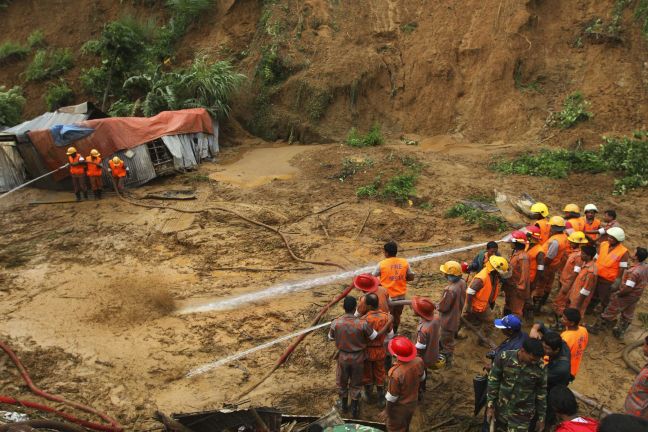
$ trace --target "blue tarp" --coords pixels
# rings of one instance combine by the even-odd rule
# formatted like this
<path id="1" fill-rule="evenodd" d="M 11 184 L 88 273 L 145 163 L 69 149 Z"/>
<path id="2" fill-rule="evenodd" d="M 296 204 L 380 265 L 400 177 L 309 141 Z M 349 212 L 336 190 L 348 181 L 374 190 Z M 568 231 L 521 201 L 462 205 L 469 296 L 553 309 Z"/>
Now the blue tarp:
<path id="1" fill-rule="evenodd" d="M 67 146 L 76 141 L 89 135 L 94 132 L 94 129 L 72 125 L 59 125 L 51 126 L 50 130 L 56 146 L 61 147 Z"/>

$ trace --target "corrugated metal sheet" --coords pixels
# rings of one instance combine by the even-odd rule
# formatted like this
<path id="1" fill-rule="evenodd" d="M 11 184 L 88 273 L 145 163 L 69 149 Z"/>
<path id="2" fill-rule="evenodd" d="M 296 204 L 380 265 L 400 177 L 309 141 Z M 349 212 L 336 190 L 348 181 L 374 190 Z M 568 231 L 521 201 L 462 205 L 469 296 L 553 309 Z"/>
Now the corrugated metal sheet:
<path id="1" fill-rule="evenodd" d="M 66 125 L 78 123 L 87 119 L 87 114 L 48 113 L 45 113 L 40 116 L 3 131 L 1 132 L 5 134 L 22 135 L 31 130 L 47 129 L 54 125 L 59 124 Z"/>
<path id="2" fill-rule="evenodd" d="M 15 143 L 9 142 L 0 142 L 0 191 L 7 191 L 16 187 L 25 182 L 26 176 L 24 165 L 21 157 L 16 148 Z"/>
<path id="3" fill-rule="evenodd" d="M 182 171 L 195 168 L 202 160 L 214 157 L 219 150 L 218 143 L 218 123 L 214 121 L 214 135 L 202 133 L 184 134 L 169 136 L 164 136 L 161 138 L 167 148 L 173 157 L 175 169 Z"/>
<path id="4" fill-rule="evenodd" d="M 139 186 L 148 182 L 156 177 L 156 173 L 147 148 L 146 144 L 127 150 L 119 151 L 110 157 L 118 156 L 130 170 L 130 177 L 127 178 L 125 184 L 128 187 L 132 187 Z M 101 162 L 104 168 L 102 177 L 105 189 L 113 189 L 112 183 L 108 169 L 108 157 Z"/>

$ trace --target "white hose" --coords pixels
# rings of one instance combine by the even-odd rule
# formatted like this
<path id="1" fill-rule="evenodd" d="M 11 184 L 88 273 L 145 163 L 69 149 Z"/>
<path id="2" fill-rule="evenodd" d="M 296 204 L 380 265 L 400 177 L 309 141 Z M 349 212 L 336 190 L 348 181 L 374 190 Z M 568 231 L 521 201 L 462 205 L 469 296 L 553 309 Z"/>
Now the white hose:
<path id="1" fill-rule="evenodd" d="M 49 172 L 29 181 L 18 186 L 1 195 L 0 194 L 0 199 L 1 199 L 18 190 L 28 185 L 37 181 L 54 173 L 69 166 L 69 163 L 66 163 L 66 164 L 54 170 Z"/>

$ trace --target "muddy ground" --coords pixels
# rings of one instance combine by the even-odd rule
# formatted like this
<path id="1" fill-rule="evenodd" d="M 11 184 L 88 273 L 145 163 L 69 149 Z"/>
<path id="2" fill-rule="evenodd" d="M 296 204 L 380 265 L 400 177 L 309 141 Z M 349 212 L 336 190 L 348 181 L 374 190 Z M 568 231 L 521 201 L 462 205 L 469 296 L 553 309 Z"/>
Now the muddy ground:
<path id="1" fill-rule="evenodd" d="M 130 430 L 147 430 L 158 425 L 150 418 L 156 408 L 168 413 L 213 409 L 235 401 L 235 396 L 259 379 L 273 364 L 286 345 L 282 344 L 191 379 L 183 377 L 190 369 L 308 326 L 316 312 L 347 284 L 348 280 L 247 304 L 234 309 L 179 315 L 181 309 L 263 289 L 278 283 L 334 273 L 338 268 L 294 262 L 276 234 L 218 210 L 195 214 L 137 207 L 110 195 L 102 201 L 40 205 L 29 205 L 34 201 L 71 199 L 71 193 L 26 189 L 2 201 L 0 307 L 0 333 L 23 359 L 35 382 L 43 388 L 92 405 L 117 417 Z M 624 197 L 611 196 L 613 178 L 608 175 L 575 175 L 564 181 L 523 177 L 503 177 L 486 169 L 489 159 L 525 149 L 522 144 L 474 144 L 458 136 L 417 137 L 419 146 L 408 146 L 397 140 L 377 148 L 354 149 L 338 144 L 307 146 L 270 145 L 251 140 L 236 148 L 226 148 L 215 163 L 203 163 L 198 172 L 162 179 L 130 192 L 134 200 L 191 210 L 220 205 L 283 231 L 297 255 L 306 259 L 331 261 L 351 270 L 377 261 L 384 241 L 398 240 L 405 257 L 500 238 L 502 233 L 483 231 L 459 220 L 444 218 L 445 211 L 459 200 L 476 196 L 492 197 L 494 188 L 515 194 L 525 191 L 557 210 L 568 202 L 595 202 L 599 208 L 617 208 L 631 247 L 647 243 L 642 221 L 648 216 L 648 198 L 643 190 Z M 319 330 L 298 348 L 288 363 L 244 399 L 251 404 L 273 406 L 294 414 L 325 414 L 336 400 L 333 346 Z M 483 369 L 486 349 L 472 335 L 458 344 L 455 368 L 434 373 L 431 392 L 415 418 L 413 429 L 419 431 L 453 417 L 441 430 L 467 430 L 472 412 L 472 377 Z M 624 344 L 606 335 L 592 338 L 573 388 L 619 411 L 634 374 L 620 360 Z M 424 164 L 412 205 L 356 199 L 355 190 L 380 175 L 385 178 L 405 170 L 414 159 Z M 417 263 L 413 268 L 419 275 L 409 292 L 438 299 L 444 285 L 437 268 L 442 258 Z M 31 398 L 6 357 L 0 357 L 2 393 Z M 149 191 L 195 188 L 197 200 L 181 202 L 138 200 Z M 374 164 L 340 181 L 343 159 L 371 160 Z M 411 311 L 405 311 L 403 333 L 410 335 L 417 325 Z M 636 319 L 625 341 L 635 341 L 646 331 Z M 231 267 L 278 268 L 292 271 L 244 271 Z M 376 419 L 377 409 L 367 406 L 362 417 Z M 342 201 L 346 202 L 316 216 L 315 212 Z M 450 258 L 468 260 L 474 252 L 466 252 Z M 327 319 L 341 314 L 339 306 L 327 315 Z M 645 298 L 638 311 L 648 311 Z"/>

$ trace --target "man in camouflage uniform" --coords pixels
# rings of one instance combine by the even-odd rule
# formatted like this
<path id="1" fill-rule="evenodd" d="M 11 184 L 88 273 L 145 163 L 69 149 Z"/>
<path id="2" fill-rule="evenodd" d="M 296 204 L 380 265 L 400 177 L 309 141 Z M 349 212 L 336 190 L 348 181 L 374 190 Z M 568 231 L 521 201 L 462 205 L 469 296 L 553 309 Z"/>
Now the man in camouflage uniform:
<path id="1" fill-rule="evenodd" d="M 542 362 L 544 351 L 541 341 L 527 338 L 519 350 L 504 351 L 496 357 L 488 377 L 487 400 L 487 421 L 494 419 L 497 432 L 528 432 L 532 418 L 537 414 L 536 432 L 543 431 L 545 422 L 547 389 L 547 373 Z"/>

